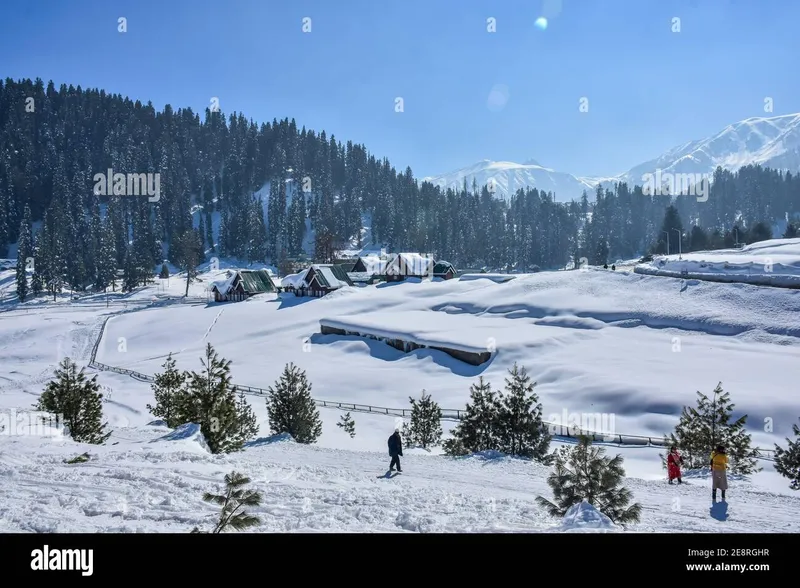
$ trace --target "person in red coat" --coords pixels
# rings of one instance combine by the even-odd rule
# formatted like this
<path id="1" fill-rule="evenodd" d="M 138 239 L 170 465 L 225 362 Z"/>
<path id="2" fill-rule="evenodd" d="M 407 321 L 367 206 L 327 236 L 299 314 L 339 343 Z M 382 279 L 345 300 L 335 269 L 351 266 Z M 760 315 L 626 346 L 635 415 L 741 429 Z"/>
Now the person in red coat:
<path id="1" fill-rule="evenodd" d="M 673 484 L 673 480 L 677 479 L 679 485 L 682 483 L 680 466 L 683 464 L 683 457 L 679 454 L 676 446 L 672 446 L 668 455 L 667 462 L 669 484 Z"/>

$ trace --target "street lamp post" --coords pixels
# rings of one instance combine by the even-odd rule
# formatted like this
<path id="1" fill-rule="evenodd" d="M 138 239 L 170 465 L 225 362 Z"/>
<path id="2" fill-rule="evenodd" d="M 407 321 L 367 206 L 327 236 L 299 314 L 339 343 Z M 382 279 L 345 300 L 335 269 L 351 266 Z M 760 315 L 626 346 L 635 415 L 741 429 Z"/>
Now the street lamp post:
<path id="1" fill-rule="evenodd" d="M 662 231 L 667 237 L 666 246 L 667 244 L 667 250 L 666 252 L 668 256 L 670 253 L 670 248 L 669 239 L 670 235 L 668 231 Z"/>
<path id="2" fill-rule="evenodd" d="M 678 232 L 679 238 L 678 242 L 679 246 L 679 261 L 682 257 L 682 251 L 681 247 L 682 235 L 681 229 L 673 228 L 674 231 Z"/>

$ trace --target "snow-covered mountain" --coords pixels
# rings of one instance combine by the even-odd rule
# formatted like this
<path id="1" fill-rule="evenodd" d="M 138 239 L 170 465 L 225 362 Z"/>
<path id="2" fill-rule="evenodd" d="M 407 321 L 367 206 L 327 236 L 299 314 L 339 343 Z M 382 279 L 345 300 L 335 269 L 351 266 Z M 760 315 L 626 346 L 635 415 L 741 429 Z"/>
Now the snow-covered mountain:
<path id="1" fill-rule="evenodd" d="M 658 169 L 663 173 L 698 174 L 712 174 L 718 166 L 733 172 L 746 165 L 760 164 L 765 167 L 795 171 L 800 170 L 800 113 L 767 118 L 761 117 L 749 118 L 729 126 L 711 137 L 692 141 L 669 150 L 659 157 L 639 165 L 619 176 L 614 181 L 625 181 L 630 185 L 643 185 L 646 174 L 655 174 Z"/>
<path id="2" fill-rule="evenodd" d="M 730 125 L 710 137 L 690 141 L 669 150 L 658 157 L 638 165 L 624 173 L 606 177 L 579 176 L 543 167 L 532 159 L 522 164 L 485 160 L 453 172 L 423 179 L 440 186 L 461 188 L 465 180 L 469 188 L 475 180 L 478 186 L 488 185 L 493 188 L 497 197 L 508 198 L 519 188 L 535 187 L 541 190 L 554 192 L 557 201 L 578 200 L 585 189 L 592 200 L 597 184 L 610 185 L 625 180 L 630 186 L 646 184 L 648 174 L 662 173 L 687 174 L 712 174 L 717 167 L 734 171 L 745 165 L 758 164 L 767 167 L 800 172 L 800 113 L 781 116 L 749 118 Z"/>
<path id="3" fill-rule="evenodd" d="M 541 190 L 555 193 L 557 201 L 567 201 L 580 198 L 584 190 L 591 193 L 598 182 L 604 178 L 580 178 L 571 174 L 544 167 L 534 160 L 529 160 L 522 164 L 504 161 L 484 160 L 473 165 L 439 176 L 422 178 L 423 180 L 445 188 L 461 189 L 466 179 L 468 190 L 472 187 L 473 180 L 480 187 L 487 185 L 497 197 L 507 199 L 520 188 L 535 187 Z"/>

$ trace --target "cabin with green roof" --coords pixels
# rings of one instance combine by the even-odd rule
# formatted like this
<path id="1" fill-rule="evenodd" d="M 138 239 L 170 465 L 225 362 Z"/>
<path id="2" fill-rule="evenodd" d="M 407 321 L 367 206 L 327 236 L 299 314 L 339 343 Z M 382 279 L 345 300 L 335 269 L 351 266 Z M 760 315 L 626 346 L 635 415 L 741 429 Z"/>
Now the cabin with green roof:
<path id="1" fill-rule="evenodd" d="M 211 290 L 214 296 L 216 302 L 237 301 L 241 301 L 258 294 L 269 293 L 277 293 L 277 289 L 267 270 L 236 270 L 225 280 L 213 283 Z"/>

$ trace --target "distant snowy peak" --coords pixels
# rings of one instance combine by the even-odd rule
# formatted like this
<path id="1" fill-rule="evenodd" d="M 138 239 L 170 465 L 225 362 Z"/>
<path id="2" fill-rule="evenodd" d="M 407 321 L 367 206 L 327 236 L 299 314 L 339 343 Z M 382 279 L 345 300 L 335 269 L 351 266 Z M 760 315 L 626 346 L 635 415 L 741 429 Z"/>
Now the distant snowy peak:
<path id="1" fill-rule="evenodd" d="M 713 136 L 703 139 L 691 141 L 669 150 L 659 157 L 635 167 L 613 181 L 624 181 L 631 185 L 642 185 L 645 174 L 665 173 L 696 174 L 712 174 L 718 166 L 733 172 L 746 165 L 758 165 L 777 169 L 795 171 L 800 170 L 800 113 L 774 117 L 753 117 L 728 126 Z"/>
<path id="2" fill-rule="evenodd" d="M 733 172 L 746 165 L 756 165 L 795 172 L 800 171 L 800 113 L 771 117 L 752 117 L 730 125 L 708 138 L 690 141 L 674 147 L 656 158 L 636 166 L 627 172 L 615 176 L 599 177 L 579 176 L 545 167 L 533 158 L 521 164 L 505 161 L 483 160 L 470 166 L 442 175 L 422 179 L 444 188 L 462 189 L 466 180 L 467 188 L 471 189 L 474 181 L 479 188 L 485 185 L 499 198 L 508 199 L 520 188 L 536 188 L 542 191 L 554 193 L 557 201 L 579 200 L 585 190 L 592 201 L 596 187 L 600 185 L 611 188 L 614 183 L 625 182 L 630 186 L 646 184 L 649 174 L 662 173 L 712 175 L 717 166 Z"/>
<path id="3" fill-rule="evenodd" d="M 580 198 L 584 190 L 591 193 L 595 185 L 581 178 L 543 166 L 532 158 L 522 164 L 505 161 L 484 160 L 470 166 L 443 175 L 423 178 L 423 180 L 444 188 L 462 189 L 466 180 L 467 189 L 471 189 L 474 182 L 480 188 L 487 186 L 498 198 L 509 199 L 518 189 L 535 188 L 545 192 L 553 192 L 558 201 L 567 201 Z"/>

